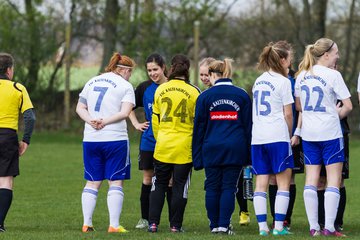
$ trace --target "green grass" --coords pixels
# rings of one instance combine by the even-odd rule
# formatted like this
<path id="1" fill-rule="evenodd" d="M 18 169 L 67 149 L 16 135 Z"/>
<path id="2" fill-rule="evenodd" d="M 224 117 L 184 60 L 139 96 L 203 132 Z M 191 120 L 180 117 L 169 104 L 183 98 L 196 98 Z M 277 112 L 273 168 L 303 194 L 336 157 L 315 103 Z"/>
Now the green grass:
<path id="1" fill-rule="evenodd" d="M 164 208 L 159 233 L 151 234 L 134 228 L 140 216 L 139 196 L 141 183 L 141 172 L 137 170 L 137 154 L 139 134 L 132 134 L 131 139 L 132 176 L 131 180 L 126 182 L 124 188 L 125 198 L 121 222 L 130 232 L 126 234 L 107 234 L 108 220 L 108 214 L 106 204 L 106 195 L 107 187 L 105 182 L 98 196 L 98 201 L 93 219 L 97 232 L 84 234 L 80 231 L 82 224 L 81 201 L 81 194 L 84 184 L 83 175 L 81 134 L 48 133 L 34 134 L 33 141 L 25 155 L 21 160 L 21 175 L 15 179 L 14 199 L 6 221 L 7 232 L 0 235 L 0 239 L 206 239 L 258 239 L 257 225 L 252 204 L 248 203 L 251 214 L 251 224 L 247 227 L 239 227 L 238 222 L 238 205 L 232 219 L 237 236 L 214 236 L 209 233 L 208 222 L 204 205 L 204 194 L 203 187 L 204 175 L 203 171 L 193 173 L 188 202 L 185 214 L 184 225 L 186 232 L 182 234 L 172 234 L 168 232 L 168 219 L 166 203 Z M 360 209 L 359 206 L 360 202 L 360 188 L 356 185 L 359 183 L 360 177 L 357 173 L 360 169 L 360 148 L 360 139 L 351 139 L 351 178 L 346 182 L 348 197 L 348 203 L 345 215 L 344 233 L 349 235 L 351 239 L 360 239 L 359 223 Z M 304 180 L 304 175 L 300 173 L 297 177 L 297 198 L 294 211 L 292 229 L 294 235 L 284 237 L 288 239 L 308 239 L 308 228 L 302 196 L 302 192 Z M 270 239 L 276 238 L 270 235 Z"/>

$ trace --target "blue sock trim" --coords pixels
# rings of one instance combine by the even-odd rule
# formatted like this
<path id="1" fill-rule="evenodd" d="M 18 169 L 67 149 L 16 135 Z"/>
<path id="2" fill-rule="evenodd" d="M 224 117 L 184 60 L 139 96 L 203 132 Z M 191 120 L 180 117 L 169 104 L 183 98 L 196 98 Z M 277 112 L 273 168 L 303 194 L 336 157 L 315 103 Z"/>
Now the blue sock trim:
<path id="1" fill-rule="evenodd" d="M 84 188 L 83 191 L 83 193 L 88 193 L 92 194 L 96 196 L 98 195 L 98 191 L 92 189 Z"/>
<path id="2" fill-rule="evenodd" d="M 275 213 L 275 221 L 284 221 L 286 217 L 286 214 Z"/>
<path id="3" fill-rule="evenodd" d="M 312 190 L 317 192 L 317 187 L 312 185 L 305 185 L 304 188 L 304 190 Z"/>
<path id="4" fill-rule="evenodd" d="M 267 220 L 267 214 L 263 214 L 259 215 L 256 215 L 257 220 L 259 223 L 262 222 L 266 222 Z"/>
<path id="5" fill-rule="evenodd" d="M 122 192 L 122 187 L 118 186 L 110 186 L 108 191 L 118 191 Z"/>
<path id="6" fill-rule="evenodd" d="M 266 198 L 267 197 L 267 193 L 265 192 L 254 192 L 254 197 L 262 197 Z"/>
<path id="7" fill-rule="evenodd" d="M 338 188 L 334 187 L 327 187 L 325 191 L 326 192 L 332 192 L 336 193 L 340 195 L 340 192 Z"/>
<path id="8" fill-rule="evenodd" d="M 290 197 L 290 192 L 288 191 L 277 191 L 277 195 L 275 196 L 279 196 Z"/>

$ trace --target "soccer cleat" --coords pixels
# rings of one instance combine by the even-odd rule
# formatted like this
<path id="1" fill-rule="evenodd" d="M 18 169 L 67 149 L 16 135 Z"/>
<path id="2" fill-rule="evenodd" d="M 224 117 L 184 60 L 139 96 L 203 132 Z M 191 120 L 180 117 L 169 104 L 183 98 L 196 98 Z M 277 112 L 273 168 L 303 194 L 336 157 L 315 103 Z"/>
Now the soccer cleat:
<path id="1" fill-rule="evenodd" d="M 219 232 L 218 229 L 219 228 L 213 228 L 211 231 L 212 234 L 217 234 Z"/>
<path id="2" fill-rule="evenodd" d="M 259 235 L 262 236 L 268 236 L 269 235 L 269 231 L 264 230 L 260 230 Z"/>
<path id="3" fill-rule="evenodd" d="M 85 225 L 82 227 L 82 232 L 86 233 L 87 232 L 94 232 L 95 230 L 93 226 L 89 226 Z"/>
<path id="4" fill-rule="evenodd" d="M 283 223 L 283 227 L 287 229 L 289 232 L 290 230 L 290 225 L 288 221 L 286 219 Z"/>
<path id="5" fill-rule="evenodd" d="M 115 228 L 116 227 L 109 226 L 108 231 L 108 233 L 125 233 L 130 232 L 123 227 L 124 226 L 119 225 L 119 227 Z"/>
<path id="6" fill-rule="evenodd" d="M 334 226 L 336 231 L 340 232 L 344 230 L 343 229 L 342 225 L 339 225 L 335 224 Z"/>
<path id="7" fill-rule="evenodd" d="M 321 232 L 319 230 L 311 229 L 310 232 L 310 236 L 314 237 L 322 235 L 321 234 Z"/>
<path id="8" fill-rule="evenodd" d="M 235 235 L 235 232 L 232 231 L 232 228 L 231 230 L 229 226 L 228 228 L 223 227 L 219 227 L 218 230 L 218 234 L 227 235 Z"/>
<path id="9" fill-rule="evenodd" d="M 158 231 L 158 226 L 154 223 L 153 223 L 149 225 L 148 228 L 148 232 L 155 233 Z"/>
<path id="10" fill-rule="evenodd" d="M 325 236 L 329 236 L 342 237 L 346 237 L 346 235 L 341 233 L 341 232 L 336 231 L 336 230 L 333 232 L 329 231 L 328 229 L 324 229 L 321 233 L 321 235 Z"/>
<path id="11" fill-rule="evenodd" d="M 284 228 L 281 230 L 273 229 L 272 234 L 275 236 L 285 235 L 289 235 L 293 233 L 289 232 L 286 228 Z"/>
<path id="12" fill-rule="evenodd" d="M 170 232 L 175 233 L 181 233 L 185 231 L 181 228 L 183 227 L 176 227 L 174 226 L 170 228 Z"/>
<path id="13" fill-rule="evenodd" d="M 0 233 L 3 232 L 5 232 L 6 231 L 4 226 L 0 225 Z"/>
<path id="14" fill-rule="evenodd" d="M 134 227 L 138 229 L 143 229 L 148 227 L 149 225 L 148 221 L 145 219 L 141 218 L 138 222 L 136 226 Z"/>
<path id="15" fill-rule="evenodd" d="M 249 212 L 245 212 L 241 211 L 239 218 L 240 218 L 239 223 L 242 226 L 246 226 L 250 224 L 250 217 Z"/>

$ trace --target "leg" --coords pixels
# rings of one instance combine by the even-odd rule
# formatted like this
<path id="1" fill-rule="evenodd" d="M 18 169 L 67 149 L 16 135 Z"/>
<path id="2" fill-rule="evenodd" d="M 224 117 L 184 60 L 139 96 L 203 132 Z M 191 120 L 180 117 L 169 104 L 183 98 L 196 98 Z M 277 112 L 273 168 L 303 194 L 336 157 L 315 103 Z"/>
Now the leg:
<path id="1" fill-rule="evenodd" d="M 221 227 L 226 229 L 223 230 L 227 231 L 229 227 L 230 223 L 231 216 L 234 211 L 235 207 L 235 200 L 234 196 L 236 192 L 236 187 L 240 173 L 241 169 L 240 167 L 224 167 L 223 169 L 223 173 L 221 187 L 221 192 L 219 204 L 220 209 L 219 214 L 219 231 Z"/>
<path id="2" fill-rule="evenodd" d="M 166 198 L 168 206 L 168 212 L 169 222 L 170 222 L 172 217 L 171 214 L 171 209 L 172 195 L 173 191 L 172 187 L 173 183 L 172 177 L 169 182 L 168 187 L 166 193 Z"/>
<path id="3" fill-rule="evenodd" d="M 150 199 L 149 201 L 150 195 L 152 182 L 152 178 L 154 174 L 154 172 L 151 168 L 151 170 L 143 170 L 143 180 L 142 184 L 140 200 L 141 206 L 141 213 L 142 219 L 144 219 L 148 221 L 149 215 L 149 205 Z"/>
<path id="4" fill-rule="evenodd" d="M 281 231 L 282 231 L 284 222 L 288 208 L 290 195 L 289 193 L 290 181 L 291 181 L 292 169 L 288 168 L 286 170 L 277 174 L 276 175 L 276 181 L 278 186 L 278 190 L 276 195 L 275 204 L 275 224 L 274 229 Z"/>
<path id="5" fill-rule="evenodd" d="M 342 231 L 343 219 L 344 214 L 346 205 L 346 189 L 344 183 L 344 179 L 342 179 L 342 183 L 340 189 L 340 198 L 338 210 L 337 215 L 335 221 L 335 227 L 337 231 Z"/>
<path id="6" fill-rule="evenodd" d="M 108 231 L 111 232 L 119 232 L 119 228 L 120 226 L 119 222 L 123 204 L 124 197 L 123 188 L 123 181 L 121 180 L 116 180 L 114 181 L 109 181 L 109 187 L 107 197 L 107 203 L 109 214 L 109 220 L 110 226 Z"/>
<path id="7" fill-rule="evenodd" d="M 98 191 L 101 185 L 102 181 L 87 181 L 87 182 L 83 190 L 82 195 L 81 202 L 82 200 L 83 223 L 83 232 L 91 231 L 93 230 L 91 230 L 93 226 L 92 219 L 93 213 L 95 209 L 97 199 Z"/>
<path id="8" fill-rule="evenodd" d="M 307 165 L 305 166 L 306 170 L 306 177 L 305 182 L 304 193 L 303 193 L 306 212 L 310 226 L 310 230 L 320 231 L 320 227 L 318 223 L 318 207 L 317 186 L 319 181 L 319 177 L 321 166 L 322 165 Z"/>
<path id="9" fill-rule="evenodd" d="M 326 177 L 325 166 L 323 165 L 322 164 L 320 176 L 317 193 L 318 197 L 318 222 L 320 226 L 321 229 L 323 229 L 325 224 L 325 214 L 324 201 L 324 197 L 326 186 Z"/>
<path id="10" fill-rule="evenodd" d="M 291 221 L 291 217 L 293 212 L 294 205 L 296 197 L 296 192 L 295 175 L 293 171 L 291 178 L 289 193 L 290 191 L 290 195 L 289 204 L 285 219 L 284 225 L 290 228 Z"/>
<path id="11" fill-rule="evenodd" d="M 205 184 L 205 206 L 207 211 L 207 215 L 210 222 L 210 230 L 217 229 L 219 226 L 219 218 L 220 206 L 221 184 L 221 180 L 223 176 L 223 174 L 220 168 L 205 168 L 205 177 L 206 175 Z"/>
<path id="12" fill-rule="evenodd" d="M 247 199 L 244 199 L 244 181 L 243 177 L 244 171 L 243 169 L 241 172 L 241 174 L 238 180 L 237 186 L 236 199 L 240 209 L 239 211 L 239 215 L 240 221 L 239 219 L 239 224 L 243 226 L 243 225 L 247 225 L 250 223 L 250 219 L 247 202 Z"/>
<path id="13" fill-rule="evenodd" d="M 155 174 L 151 191 L 150 196 L 149 219 L 149 223 L 151 224 L 155 224 L 156 226 L 160 223 L 160 219 L 163 206 L 165 198 L 165 193 L 167 189 L 169 181 L 170 180 L 173 169 L 173 165 L 171 164 L 163 163 L 159 161 L 155 161 L 154 165 L 155 167 Z"/>
<path id="14" fill-rule="evenodd" d="M 173 192 L 171 206 L 171 218 L 170 225 L 172 228 L 181 229 L 183 221 L 184 214 L 188 196 L 188 189 L 190 185 L 190 180 L 191 174 L 192 162 L 187 164 L 178 164 L 174 165 L 173 174 Z M 167 185 L 169 181 L 168 178 Z"/>
<path id="15" fill-rule="evenodd" d="M 13 190 L 12 192 L 13 186 L 13 177 L 11 176 L 6 176 L 4 177 L 0 177 L 0 232 L 5 231 L 4 224 L 5 219 L 12 202 L 13 194 Z"/>
<path id="16" fill-rule="evenodd" d="M 269 185 L 269 201 L 270 209 L 273 220 L 273 226 L 275 222 L 275 203 L 276 195 L 278 188 L 275 175 L 271 174 L 270 176 Z"/>
<path id="17" fill-rule="evenodd" d="M 269 178 L 270 178 L 268 174 L 265 174 L 261 175 L 256 175 L 256 185 L 254 195 L 254 201 L 253 199 L 254 208 L 258 223 L 260 232 L 262 231 L 269 232 L 269 229 L 267 225 L 267 201 L 266 199 L 268 183 L 269 183 Z"/>
<path id="18" fill-rule="evenodd" d="M 325 191 L 325 200 L 324 204 L 325 208 L 325 229 L 329 230 L 329 231 L 333 232 L 335 231 L 334 224 L 337 213 L 337 208 L 339 204 L 340 197 L 339 186 L 340 188 L 341 178 L 341 174 L 343 163 L 340 162 L 336 163 L 330 164 L 326 166 L 327 178 L 327 187 Z"/>

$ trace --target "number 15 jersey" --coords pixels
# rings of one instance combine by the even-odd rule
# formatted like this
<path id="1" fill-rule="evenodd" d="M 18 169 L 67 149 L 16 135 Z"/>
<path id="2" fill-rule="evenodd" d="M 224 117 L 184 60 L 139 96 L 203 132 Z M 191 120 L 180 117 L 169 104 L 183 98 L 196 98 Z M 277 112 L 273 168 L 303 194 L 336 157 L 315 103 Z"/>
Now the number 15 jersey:
<path id="1" fill-rule="evenodd" d="M 184 164 L 192 162 L 192 154 L 191 149 L 195 110 L 196 101 L 200 93 L 200 89 L 182 80 L 174 79 L 159 86 L 156 91 L 154 97 L 152 120 L 153 131 L 156 142 L 154 154 L 154 158 L 160 162 L 176 164 Z"/>
<path id="2" fill-rule="evenodd" d="M 122 102 L 129 102 L 135 105 L 135 96 L 133 88 L 131 84 L 120 76 L 112 72 L 108 72 L 95 77 L 89 80 L 85 85 L 82 91 L 79 95 L 81 101 L 85 100 L 90 116 L 94 119 L 106 118 L 115 114 L 121 111 Z M 83 142 L 102 142 L 124 140 L 128 140 L 126 119 L 107 125 L 102 130 L 96 130 L 87 123 L 85 123 L 84 136 Z"/>
<path id="3" fill-rule="evenodd" d="M 315 65 L 312 70 L 312 74 L 310 71 L 302 71 L 297 77 L 295 87 L 295 96 L 300 98 L 302 113 L 302 124 L 301 137 L 307 141 L 324 141 L 331 140 L 342 137 L 342 133 L 339 116 L 336 109 L 336 105 L 337 99 L 342 100 L 349 98 L 351 96 L 347 88 L 341 75 L 338 71 L 319 65 Z"/>
<path id="4" fill-rule="evenodd" d="M 253 97 L 253 117 L 252 140 L 252 145 L 259 144 L 265 144 L 279 142 L 290 142 L 289 130 L 284 116 L 284 106 L 287 105 L 292 104 L 294 101 L 292 94 L 291 83 L 289 79 L 278 73 L 272 71 L 265 72 L 256 79 L 252 89 Z"/>

